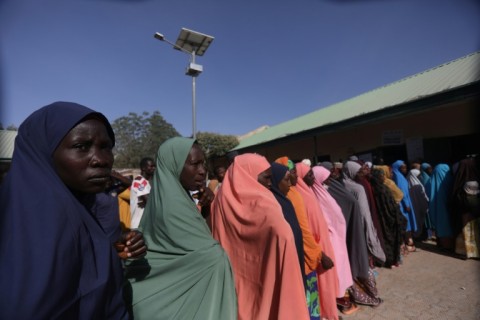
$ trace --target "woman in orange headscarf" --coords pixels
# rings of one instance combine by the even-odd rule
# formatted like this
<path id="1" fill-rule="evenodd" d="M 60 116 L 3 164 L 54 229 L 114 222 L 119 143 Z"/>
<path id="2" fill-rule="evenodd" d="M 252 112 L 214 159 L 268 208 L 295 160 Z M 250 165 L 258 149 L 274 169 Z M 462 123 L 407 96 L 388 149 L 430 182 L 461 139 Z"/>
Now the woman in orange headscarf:
<path id="1" fill-rule="evenodd" d="M 212 206 L 212 233 L 229 255 L 234 272 L 238 301 L 238 316 L 240 320 L 269 319 L 309 319 L 303 283 L 292 230 L 284 218 L 281 207 L 268 188 L 271 186 L 271 172 L 270 165 L 264 157 L 256 154 L 244 154 L 236 157 L 233 163 L 229 168 Z"/>

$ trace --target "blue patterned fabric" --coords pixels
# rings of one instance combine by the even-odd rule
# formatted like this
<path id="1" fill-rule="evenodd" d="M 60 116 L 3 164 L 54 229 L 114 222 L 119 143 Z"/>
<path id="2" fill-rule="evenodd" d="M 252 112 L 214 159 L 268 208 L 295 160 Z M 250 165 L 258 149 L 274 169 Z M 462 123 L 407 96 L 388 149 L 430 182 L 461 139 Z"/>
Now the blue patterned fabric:
<path id="1" fill-rule="evenodd" d="M 307 287 L 306 292 L 307 302 L 311 320 L 320 320 L 321 317 L 320 312 L 320 304 L 318 290 L 318 284 L 316 270 L 307 275 Z"/>

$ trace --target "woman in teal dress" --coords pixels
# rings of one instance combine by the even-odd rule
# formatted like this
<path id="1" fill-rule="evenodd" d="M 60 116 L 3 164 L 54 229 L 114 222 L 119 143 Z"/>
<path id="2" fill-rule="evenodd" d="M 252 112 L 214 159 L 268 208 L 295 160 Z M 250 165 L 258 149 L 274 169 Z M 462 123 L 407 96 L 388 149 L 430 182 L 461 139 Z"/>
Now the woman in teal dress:
<path id="1" fill-rule="evenodd" d="M 145 259 L 130 264 L 127 268 L 127 277 L 130 283 L 133 315 L 135 319 L 197 319 L 202 320 L 237 319 L 237 303 L 232 270 L 228 256 L 218 242 L 214 240 L 207 225 L 191 195 L 191 191 L 199 191 L 198 196 L 201 205 L 209 206 L 214 194 L 205 186 L 206 172 L 204 165 L 205 157 L 200 147 L 191 139 L 177 137 L 168 140 L 160 146 L 157 156 L 155 173 L 152 185 L 152 190 L 139 227 L 143 231 L 145 240 L 148 245 L 148 251 Z"/>

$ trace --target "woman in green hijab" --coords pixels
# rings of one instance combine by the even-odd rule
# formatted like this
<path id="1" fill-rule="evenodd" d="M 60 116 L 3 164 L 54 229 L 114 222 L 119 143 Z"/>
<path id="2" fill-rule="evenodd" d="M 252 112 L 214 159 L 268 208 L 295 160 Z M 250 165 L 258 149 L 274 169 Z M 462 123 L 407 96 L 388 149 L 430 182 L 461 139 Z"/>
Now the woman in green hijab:
<path id="1" fill-rule="evenodd" d="M 130 283 L 133 315 L 135 319 L 199 319 L 203 320 L 214 319 L 237 319 L 237 304 L 232 269 L 227 255 L 218 242 L 214 240 L 207 225 L 191 196 L 190 191 L 200 191 L 200 204 L 209 206 L 211 201 L 205 188 L 206 170 L 204 165 L 205 156 L 198 144 L 192 139 L 177 137 L 168 140 L 161 145 L 158 151 L 152 189 L 139 229 L 143 231 L 145 242 L 149 245 L 146 257 L 140 261 L 133 261 L 127 268 L 127 277 Z"/>

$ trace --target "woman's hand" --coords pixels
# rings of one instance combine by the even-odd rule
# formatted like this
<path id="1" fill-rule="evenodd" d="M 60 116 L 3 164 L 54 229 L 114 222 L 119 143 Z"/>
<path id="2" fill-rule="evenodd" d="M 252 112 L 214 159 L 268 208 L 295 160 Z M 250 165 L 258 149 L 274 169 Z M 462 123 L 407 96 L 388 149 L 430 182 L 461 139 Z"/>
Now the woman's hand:
<path id="1" fill-rule="evenodd" d="M 330 257 L 329 257 L 323 252 L 322 251 L 321 262 L 320 260 L 323 269 L 326 270 L 327 270 L 331 269 L 334 265 L 334 264 Z"/>
<path id="2" fill-rule="evenodd" d="M 125 260 L 126 259 L 137 259 L 142 257 L 146 255 L 147 248 L 144 241 L 143 235 L 140 231 L 136 230 L 129 230 L 124 232 L 123 232 L 119 240 L 114 245 L 120 258 Z"/>
<path id="3" fill-rule="evenodd" d="M 148 193 L 147 195 L 143 195 L 138 197 L 137 206 L 140 208 L 145 208 L 148 198 Z"/>
<path id="4" fill-rule="evenodd" d="M 197 195 L 197 199 L 199 200 L 198 204 L 202 207 L 210 206 L 215 196 L 215 194 L 209 188 L 205 187 L 201 187 Z"/>

